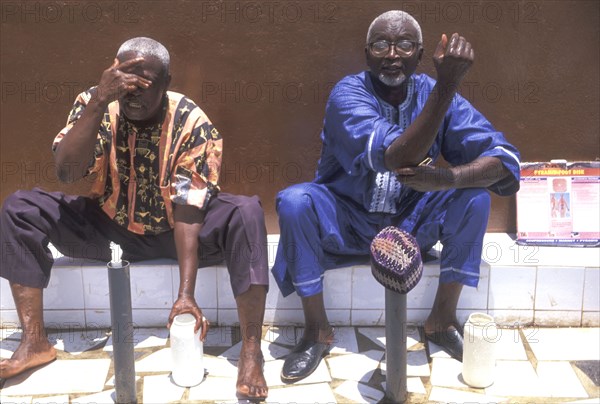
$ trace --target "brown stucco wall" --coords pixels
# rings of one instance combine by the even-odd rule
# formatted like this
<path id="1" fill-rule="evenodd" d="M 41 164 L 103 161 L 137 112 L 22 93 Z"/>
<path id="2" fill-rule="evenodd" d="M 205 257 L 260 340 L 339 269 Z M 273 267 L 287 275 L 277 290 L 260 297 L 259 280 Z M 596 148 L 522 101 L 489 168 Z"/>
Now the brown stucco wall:
<path id="1" fill-rule="evenodd" d="M 225 138 L 222 188 L 228 192 L 260 195 L 264 205 L 269 232 L 278 232 L 274 201 L 277 191 L 291 184 L 312 179 L 320 149 L 319 136 L 328 91 L 338 79 L 365 68 L 363 49 L 367 27 L 375 16 L 394 7 L 409 11 L 422 23 L 426 51 L 420 71 L 434 75 L 430 56 L 441 34 L 459 32 L 470 40 L 476 52 L 476 62 L 460 90 L 480 110 L 520 149 L 524 162 L 557 158 L 594 160 L 599 157 L 599 3 L 595 1 L 476 1 L 360 1 L 356 0 L 256 1 L 17 1 L 3 0 L 0 38 L 2 102 L 0 120 L 1 162 L 0 201 L 16 190 L 38 186 L 51 190 L 85 192 L 86 183 L 68 187 L 56 181 L 49 144 L 63 125 L 76 92 L 96 83 L 103 69 L 109 66 L 120 43 L 133 36 L 150 36 L 166 44 L 172 55 L 172 89 L 186 94 L 200 104 Z M 515 198 L 494 198 L 489 230 L 515 232 Z"/>

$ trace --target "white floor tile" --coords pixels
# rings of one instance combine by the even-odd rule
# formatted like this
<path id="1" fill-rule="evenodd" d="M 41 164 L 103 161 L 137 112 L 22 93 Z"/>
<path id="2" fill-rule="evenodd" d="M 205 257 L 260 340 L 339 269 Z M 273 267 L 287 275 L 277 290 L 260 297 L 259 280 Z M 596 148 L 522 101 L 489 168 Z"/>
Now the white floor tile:
<path id="1" fill-rule="evenodd" d="M 368 382 L 376 368 L 377 368 L 384 354 L 382 351 L 371 350 L 358 354 L 350 354 L 327 358 L 326 359 L 329 366 L 331 375 L 333 378 L 357 381 Z"/>
<path id="2" fill-rule="evenodd" d="M 135 369 L 136 373 L 143 372 L 171 372 L 173 365 L 171 354 L 171 348 L 164 348 L 145 357 L 135 361 Z"/>
<path id="3" fill-rule="evenodd" d="M 264 372 L 265 378 L 269 387 L 274 386 L 281 386 L 285 385 L 280 376 L 284 361 L 282 360 L 277 360 L 273 361 L 265 362 Z M 306 378 L 294 383 L 294 385 L 322 383 L 328 383 L 332 381 L 330 374 L 325 361 L 322 360 L 316 370 L 311 375 Z"/>
<path id="4" fill-rule="evenodd" d="M 467 388 L 468 386 L 464 382 L 462 378 L 462 363 L 452 358 L 447 358 L 435 357 L 432 362 L 432 366 L 430 382 L 432 386 L 456 388 Z"/>
<path id="5" fill-rule="evenodd" d="M 57 396 L 53 396 L 38 398 L 32 399 L 32 404 L 68 404 L 69 402 L 69 396 L 67 395 L 59 395 Z"/>
<path id="6" fill-rule="evenodd" d="M 527 360 L 527 356 L 519 329 L 504 329 L 498 328 L 498 340 L 494 342 L 494 346 L 495 356 L 497 360 Z"/>
<path id="7" fill-rule="evenodd" d="M 203 364 L 207 372 L 209 377 L 222 377 L 237 378 L 237 366 L 236 362 L 230 361 L 226 359 L 219 358 L 212 356 L 208 355 L 204 355 L 203 360 Z"/>
<path id="8" fill-rule="evenodd" d="M 531 397 L 544 397 L 546 394 L 540 384 L 539 379 L 531 363 L 527 361 L 497 361 L 494 382 L 491 386 L 485 389 L 486 394 L 510 397 L 510 396 Z"/>
<path id="9" fill-rule="evenodd" d="M 336 327 L 335 332 L 333 346 L 331 350 L 332 354 L 358 353 L 358 346 L 354 327 Z"/>
<path id="10" fill-rule="evenodd" d="M 557 329 L 539 328 L 537 329 L 531 329 L 528 339 L 531 348 L 538 361 L 555 360 L 598 360 L 600 357 L 600 328 L 563 328 Z"/>
<path id="11" fill-rule="evenodd" d="M 327 383 L 318 383 L 320 384 L 304 385 L 269 389 L 269 396 L 266 401 L 268 403 L 296 403 L 300 402 L 305 403 L 337 403 L 336 399 L 330 387 Z"/>
<path id="12" fill-rule="evenodd" d="M 455 390 L 447 388 L 437 387 L 433 387 L 430 393 L 428 402 L 437 403 L 490 403 L 506 402 L 508 399 L 499 397 L 495 397 L 483 394 L 480 394 L 468 391 L 460 390 Z"/>
<path id="13" fill-rule="evenodd" d="M 410 393 L 421 394 L 425 395 L 427 393 L 424 385 L 421 378 L 419 377 L 408 377 L 407 380 L 407 391 Z M 385 386 L 384 389 L 385 391 Z"/>
<path id="14" fill-rule="evenodd" d="M 71 404 L 98 404 L 100 403 L 105 404 L 116 403 L 116 393 L 114 389 L 110 389 L 112 390 L 107 390 L 91 395 L 82 396 L 71 400 Z"/>
<path id="15" fill-rule="evenodd" d="M 86 351 L 91 350 L 105 343 L 108 338 L 105 332 L 97 330 L 91 330 L 87 331 L 81 330 L 72 330 L 68 332 L 66 331 L 48 333 L 48 339 L 56 349 L 68 352 L 74 355 L 78 355 Z"/>
<path id="16" fill-rule="evenodd" d="M 280 327 L 274 326 L 268 327 L 268 329 L 263 339 L 268 342 L 291 346 L 295 346 L 299 340 L 296 339 L 296 330 L 294 326 L 284 326 Z"/>
<path id="17" fill-rule="evenodd" d="M 3 389 L 3 394 L 10 395 L 22 395 L 27 394 L 40 395 L 73 393 L 92 392 L 98 392 L 103 389 L 107 376 L 110 363 L 110 359 L 86 359 L 82 360 L 58 360 L 51 363 L 34 371 L 27 371 L 19 375 L 7 380 Z"/>
<path id="18" fill-rule="evenodd" d="M 2 391 L 0 391 L 0 402 L 4 403 L 5 404 L 31 404 L 32 400 L 32 396 L 27 396 L 15 397 L 4 395 Z"/>
<path id="19" fill-rule="evenodd" d="M 153 375 L 151 376 L 145 376 L 143 386 L 143 399 L 145 403 L 167 403 L 181 400 L 182 396 L 185 391 L 185 388 L 179 386 L 174 383 L 169 375 Z"/>
<path id="20" fill-rule="evenodd" d="M 337 387 L 334 391 L 337 394 L 359 403 L 370 403 L 379 402 L 384 396 L 383 392 L 367 385 L 353 381 L 347 380 Z"/>
<path id="21" fill-rule="evenodd" d="M 189 389 L 189 400 L 202 400 L 202 402 L 209 401 L 233 401 L 237 402 L 236 395 L 236 378 L 207 377 L 202 383 Z"/>
<path id="22" fill-rule="evenodd" d="M 166 328 L 136 328 L 133 333 L 132 340 L 135 349 L 142 348 L 165 346 L 170 331 Z M 113 350 L 112 336 L 110 336 L 103 350 L 105 351 L 112 352 Z"/>
<path id="23" fill-rule="evenodd" d="M 540 361 L 537 365 L 537 372 L 543 391 L 550 392 L 551 397 L 587 398 L 588 396 L 578 377 L 569 362 L 565 361 L 550 362 Z"/>

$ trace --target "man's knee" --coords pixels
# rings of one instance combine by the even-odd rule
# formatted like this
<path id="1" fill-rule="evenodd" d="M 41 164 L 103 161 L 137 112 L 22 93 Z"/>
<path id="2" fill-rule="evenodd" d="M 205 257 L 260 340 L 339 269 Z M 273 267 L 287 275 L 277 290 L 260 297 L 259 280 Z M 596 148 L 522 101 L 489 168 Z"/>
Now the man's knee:
<path id="1" fill-rule="evenodd" d="M 244 222 L 247 222 L 249 220 L 256 222 L 264 223 L 264 211 L 261 204 L 260 199 L 256 196 L 243 196 L 239 195 L 236 201 L 237 210 L 240 215 L 244 218 Z"/>
<path id="2" fill-rule="evenodd" d="M 312 209 L 312 199 L 310 193 L 310 184 L 295 184 L 279 192 L 277 199 L 277 211 L 280 218 L 282 220 L 297 218 L 301 217 L 308 211 Z"/>
<path id="3" fill-rule="evenodd" d="M 454 200 L 458 200 L 458 204 L 467 209 L 472 214 L 488 216 L 491 208 L 491 198 L 489 193 L 486 189 L 480 188 L 468 188 L 466 189 L 458 190 L 458 197 Z"/>
<path id="4" fill-rule="evenodd" d="M 2 205 L 1 213 L 2 217 L 12 217 L 17 212 L 22 212 L 25 207 L 30 204 L 27 202 L 32 200 L 32 195 L 33 191 L 23 190 L 18 190 L 7 197 L 4 201 Z"/>

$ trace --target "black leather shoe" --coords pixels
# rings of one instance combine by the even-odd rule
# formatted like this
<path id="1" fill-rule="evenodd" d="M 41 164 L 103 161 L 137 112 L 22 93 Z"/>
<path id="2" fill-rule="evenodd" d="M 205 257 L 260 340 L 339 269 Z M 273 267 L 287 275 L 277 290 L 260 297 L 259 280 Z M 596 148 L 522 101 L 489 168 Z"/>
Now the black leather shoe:
<path id="1" fill-rule="evenodd" d="M 281 380 L 285 383 L 293 383 L 307 377 L 316 370 L 322 358 L 328 354 L 331 348 L 331 344 L 302 340 L 292 351 L 285 360 L 281 373 Z"/>
<path id="2" fill-rule="evenodd" d="M 453 328 L 445 331 L 432 333 L 433 334 L 425 334 L 426 339 L 438 345 L 444 349 L 453 358 L 461 362 L 462 362 L 463 352 L 463 338 L 457 329 Z"/>

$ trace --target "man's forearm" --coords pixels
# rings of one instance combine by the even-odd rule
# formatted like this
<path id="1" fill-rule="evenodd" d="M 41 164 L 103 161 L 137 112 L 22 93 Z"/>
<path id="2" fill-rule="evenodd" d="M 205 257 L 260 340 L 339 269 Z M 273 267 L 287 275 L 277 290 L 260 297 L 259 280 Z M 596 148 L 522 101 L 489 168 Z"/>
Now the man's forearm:
<path id="1" fill-rule="evenodd" d="M 401 136 L 394 140 L 385 153 L 385 165 L 389 170 L 393 170 L 403 167 L 418 165 L 423 159 L 429 150 L 435 139 L 440 126 L 456 92 L 456 88 L 447 86 L 437 83 L 427 100 L 421 112 L 414 121 L 404 132 Z"/>
<path id="2" fill-rule="evenodd" d="M 478 158 L 472 162 L 464 165 L 454 167 L 450 169 L 453 174 L 453 181 L 452 188 L 486 188 L 507 177 L 510 173 L 508 169 L 502 164 L 501 160 L 495 157 L 488 157 L 484 156 Z"/>
<path id="3" fill-rule="evenodd" d="M 78 120 L 60 142 L 54 154 L 58 179 L 64 182 L 73 182 L 83 177 L 93 156 L 94 148 L 97 140 L 97 136 L 106 107 L 105 105 L 97 102 L 90 102 L 87 106 Z"/>
<path id="4" fill-rule="evenodd" d="M 198 249 L 199 247 L 198 236 L 202 227 L 203 217 L 203 213 L 197 208 L 192 206 L 178 205 L 174 205 L 174 211 L 175 225 L 174 234 L 178 260 L 179 265 L 180 281 L 178 292 L 178 297 L 187 296 L 194 296 L 198 266 Z"/>

